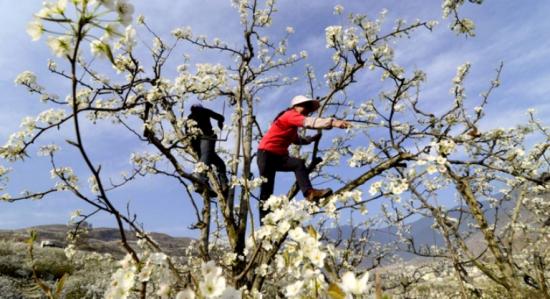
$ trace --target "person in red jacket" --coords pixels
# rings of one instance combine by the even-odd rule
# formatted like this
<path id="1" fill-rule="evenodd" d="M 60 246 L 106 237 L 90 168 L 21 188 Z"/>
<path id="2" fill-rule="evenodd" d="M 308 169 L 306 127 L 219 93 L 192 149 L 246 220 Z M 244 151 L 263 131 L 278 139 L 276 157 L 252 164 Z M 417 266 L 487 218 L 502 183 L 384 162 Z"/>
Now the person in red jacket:
<path id="1" fill-rule="evenodd" d="M 320 105 L 319 101 L 311 99 L 301 95 L 298 95 L 292 99 L 290 107 L 286 110 L 282 112 L 275 118 L 266 134 L 262 138 L 258 147 L 257 160 L 260 175 L 268 180 L 261 185 L 260 198 L 260 219 L 262 219 L 268 212 L 263 209 L 263 203 L 273 194 L 275 175 L 277 171 L 283 171 L 285 172 L 294 171 L 298 185 L 303 194 L 308 201 L 314 202 L 333 193 L 331 189 L 314 189 L 311 184 L 308 173 L 305 166 L 304 160 L 289 156 L 288 147 L 292 144 L 309 144 L 320 139 L 321 134 L 303 138 L 298 135 L 298 128 L 302 127 L 314 129 L 349 128 L 350 124 L 343 120 L 339 120 L 332 118 L 321 118 L 309 117 L 307 116 L 316 111 Z"/>

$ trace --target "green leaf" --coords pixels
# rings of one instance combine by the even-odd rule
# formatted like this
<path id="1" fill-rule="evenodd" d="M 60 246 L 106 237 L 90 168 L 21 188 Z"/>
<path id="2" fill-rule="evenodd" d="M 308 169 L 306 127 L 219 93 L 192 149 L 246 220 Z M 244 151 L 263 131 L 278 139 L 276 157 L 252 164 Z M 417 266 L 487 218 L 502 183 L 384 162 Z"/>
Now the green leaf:
<path id="1" fill-rule="evenodd" d="M 337 284 L 333 283 L 331 283 L 328 288 L 327 292 L 330 298 L 333 299 L 345 299 L 346 295 L 346 294 Z"/>
<path id="2" fill-rule="evenodd" d="M 315 239 L 318 239 L 318 234 L 314 228 L 312 228 L 314 227 L 310 225 L 308 226 L 307 227 L 307 231 L 309 235 Z"/>
<path id="3" fill-rule="evenodd" d="M 105 47 L 105 49 L 104 49 L 108 58 L 112 64 L 115 64 L 114 56 L 112 52 L 111 48 L 108 44 L 104 43 Z"/>
<path id="4" fill-rule="evenodd" d="M 27 240 L 27 244 L 31 245 L 36 241 L 37 237 L 37 235 L 36 230 L 30 230 L 29 233 L 29 238 Z"/>
<path id="5" fill-rule="evenodd" d="M 55 294 L 57 298 L 58 297 L 60 296 L 62 291 L 63 291 L 63 288 L 66 281 L 69 276 L 68 273 L 66 273 L 57 281 L 56 286 Z"/>

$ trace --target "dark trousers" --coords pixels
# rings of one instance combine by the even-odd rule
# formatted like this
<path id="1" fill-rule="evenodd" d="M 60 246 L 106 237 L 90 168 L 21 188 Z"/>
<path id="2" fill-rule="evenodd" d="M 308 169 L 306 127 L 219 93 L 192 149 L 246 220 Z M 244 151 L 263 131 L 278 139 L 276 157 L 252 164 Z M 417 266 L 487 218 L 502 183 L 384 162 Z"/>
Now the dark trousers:
<path id="1" fill-rule="evenodd" d="M 228 188 L 228 181 L 226 173 L 226 166 L 224 162 L 215 151 L 216 135 L 212 137 L 204 137 L 198 140 L 193 141 L 192 146 L 194 150 L 200 158 L 199 161 L 204 163 L 209 166 L 213 165 L 217 168 L 218 176 L 222 190 Z M 201 178 L 206 179 L 206 175 L 201 173 Z"/>
<path id="2" fill-rule="evenodd" d="M 274 186 L 274 180 L 277 171 L 289 172 L 294 171 L 298 185 L 304 196 L 308 190 L 312 188 L 311 182 L 303 159 L 294 158 L 287 155 L 279 155 L 263 150 L 258 150 L 257 155 L 257 162 L 260 175 L 268 180 L 261 185 L 260 198 L 260 206 L 259 210 L 260 214 L 260 221 L 269 211 L 264 210 L 262 206 L 269 197 L 273 194 Z"/>

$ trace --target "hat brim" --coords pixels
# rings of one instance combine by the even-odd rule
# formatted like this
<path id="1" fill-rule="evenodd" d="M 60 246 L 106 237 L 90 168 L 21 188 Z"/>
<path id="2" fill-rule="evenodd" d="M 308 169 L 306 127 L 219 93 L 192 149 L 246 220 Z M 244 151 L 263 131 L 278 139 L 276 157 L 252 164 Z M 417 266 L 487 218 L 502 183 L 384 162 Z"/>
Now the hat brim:
<path id="1" fill-rule="evenodd" d="M 312 112 L 314 112 L 318 110 L 320 106 L 320 102 L 317 100 L 311 99 L 313 100 L 306 101 L 299 103 L 296 104 L 291 107 L 293 107 L 306 104 L 311 104 L 313 109 L 312 108 Z"/>

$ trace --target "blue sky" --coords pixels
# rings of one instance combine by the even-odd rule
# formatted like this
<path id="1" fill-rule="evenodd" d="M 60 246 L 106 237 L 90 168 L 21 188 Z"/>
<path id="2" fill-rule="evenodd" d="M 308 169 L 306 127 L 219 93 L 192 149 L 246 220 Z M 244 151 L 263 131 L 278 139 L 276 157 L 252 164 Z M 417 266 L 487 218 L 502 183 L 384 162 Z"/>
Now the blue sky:
<path id="1" fill-rule="evenodd" d="M 509 127 L 526 120 L 526 109 L 535 108 L 541 118 L 550 112 L 550 58 L 550 21 L 548 17 L 550 1 L 536 1 L 486 0 L 483 6 L 466 5 L 461 13 L 477 22 L 476 38 L 457 36 L 447 29 L 447 21 L 441 20 L 441 0 L 319 1 L 281 1 L 273 25 L 267 32 L 271 36 L 284 34 L 286 26 L 294 26 L 296 33 L 290 38 L 289 53 L 296 53 L 303 49 L 310 53 L 307 62 L 315 67 L 319 79 L 330 64 L 330 53 L 325 47 L 324 27 L 343 23 L 342 17 L 333 15 L 333 5 L 342 4 L 347 12 L 362 12 L 374 18 L 383 7 L 389 10 L 387 20 L 390 24 L 395 17 L 402 17 L 411 21 L 417 18 L 439 20 L 440 24 L 433 32 L 419 31 L 395 45 L 397 62 L 409 69 L 420 68 L 427 72 L 428 80 L 422 91 L 422 98 L 437 111 L 453 103 L 448 91 L 457 66 L 467 61 L 472 63 L 471 75 L 466 82 L 467 94 L 473 99 L 487 87 L 498 65 L 503 61 L 502 86 L 493 94 L 482 129 L 500 126 Z M 27 115 L 35 115 L 48 108 L 36 98 L 14 84 L 13 79 L 22 71 L 31 70 L 37 74 L 41 83 L 50 91 L 65 97 L 68 84 L 49 74 L 47 70 L 47 61 L 52 56 L 43 39 L 34 43 L 24 31 L 33 14 L 40 9 L 42 0 L 12 1 L 0 0 L 0 38 L 3 42 L 0 52 L 0 89 L 3 95 L 0 100 L 0 139 L 3 144 L 11 132 L 17 131 L 21 119 Z M 210 38 L 219 37 L 231 44 L 238 44 L 240 40 L 238 15 L 227 0 L 159 0 L 153 1 L 135 0 L 136 14 L 143 14 L 153 29 L 165 37 L 174 27 L 191 26 L 194 33 L 206 35 Z M 195 219 L 190 203 L 177 183 L 168 179 L 153 177 L 139 180 L 130 187 L 113 194 L 117 204 L 123 207 L 128 200 L 147 230 L 179 235 L 193 236 L 197 233 L 186 229 Z M 61 193 L 39 201 L 10 203 L 0 203 L 0 229 L 8 229 L 40 224 L 67 223 L 70 212 L 76 209 L 91 210 L 67 193 Z M 129 166 L 129 154 L 133 151 L 141 151 L 146 149 L 130 136 L 106 124 L 96 126 L 86 125 L 84 137 L 94 159 L 105 166 L 103 172 L 115 175 Z M 286 106 L 293 95 L 307 92 L 307 83 L 303 78 L 305 63 L 300 63 L 284 72 L 290 76 L 301 76 L 301 80 L 291 86 L 268 91 L 262 95 L 264 103 L 257 116 L 264 131 L 275 114 Z M 23 189 L 41 189 L 51 184 L 47 158 L 34 156 L 23 163 L 9 164 L 14 170 L 10 176 L 9 192 L 14 194 Z M 380 87 L 374 76 L 366 74 L 358 86 L 350 90 L 349 96 L 358 102 L 376 96 Z M 184 45 L 173 58 L 173 66 L 168 66 L 167 76 L 173 75 L 182 53 L 191 53 L 193 62 L 228 62 L 217 53 L 197 52 Z M 73 166 L 78 172 L 84 169 L 77 155 L 64 143 L 59 143 L 64 150 L 62 156 L 64 164 Z M 290 174 L 277 176 L 277 190 L 283 192 L 295 178 Z M 107 215 L 97 215 L 91 222 L 97 226 L 112 226 L 112 219 Z M 70 135 L 70 131 L 62 130 L 59 134 L 65 137 L 50 135 L 47 139 L 61 141 Z M 142 34 L 140 38 L 150 42 L 150 36 Z M 220 107 L 220 103 L 212 103 L 211 107 Z M 38 151 L 35 146 L 30 153 Z M 82 184 L 86 187 L 85 175 Z M 370 209 L 375 214 L 376 206 Z"/>

